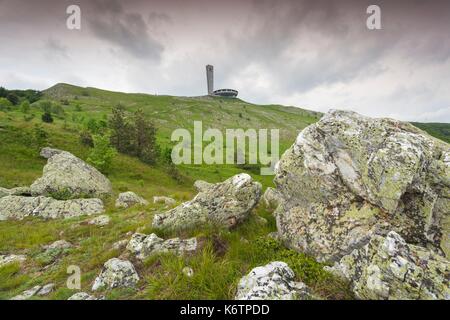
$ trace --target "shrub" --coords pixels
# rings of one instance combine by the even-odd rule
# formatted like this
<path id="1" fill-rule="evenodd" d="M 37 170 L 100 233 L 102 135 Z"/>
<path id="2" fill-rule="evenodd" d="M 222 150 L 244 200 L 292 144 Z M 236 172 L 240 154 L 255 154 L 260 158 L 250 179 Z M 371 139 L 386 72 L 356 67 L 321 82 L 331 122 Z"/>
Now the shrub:
<path id="1" fill-rule="evenodd" d="M 35 146 L 39 149 L 47 145 L 48 145 L 48 138 L 49 136 L 47 132 L 43 129 L 41 125 L 35 125 L 32 135 L 32 141 L 34 145 Z"/>
<path id="2" fill-rule="evenodd" d="M 90 132 L 85 130 L 83 130 L 80 134 L 80 143 L 83 145 L 90 147 L 94 147 L 94 141 L 92 136 Z"/>
<path id="3" fill-rule="evenodd" d="M 117 153 L 115 149 L 110 145 L 109 136 L 94 135 L 93 138 L 94 142 L 94 146 L 87 160 L 87 161 L 93 165 L 99 170 L 104 173 L 107 173 L 110 168 L 113 159 Z"/>
<path id="4" fill-rule="evenodd" d="M 30 109 L 30 104 L 28 100 L 24 100 L 21 104 L 20 108 L 21 112 L 26 113 L 28 113 Z"/>
<path id="5" fill-rule="evenodd" d="M 0 98 L 0 110 L 9 110 L 12 104 L 11 103 L 8 99 L 1 97 Z"/>
<path id="6" fill-rule="evenodd" d="M 53 122 L 53 118 L 51 114 L 52 113 L 46 112 L 42 115 L 42 117 L 41 118 L 43 122 L 47 123 L 51 123 Z"/>

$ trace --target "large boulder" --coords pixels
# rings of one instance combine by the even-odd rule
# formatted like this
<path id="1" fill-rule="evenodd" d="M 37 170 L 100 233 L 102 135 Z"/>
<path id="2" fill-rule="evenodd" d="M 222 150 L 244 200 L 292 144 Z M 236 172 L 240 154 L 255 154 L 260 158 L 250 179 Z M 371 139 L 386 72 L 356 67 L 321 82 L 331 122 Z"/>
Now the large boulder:
<path id="1" fill-rule="evenodd" d="M 367 243 L 374 234 L 385 234 L 391 230 L 398 232 L 407 242 L 431 248 L 440 254 L 448 245 L 448 224 L 450 212 L 450 150 L 449 145 L 431 137 L 410 124 L 388 119 L 374 119 L 352 112 L 332 110 L 318 122 L 304 129 L 297 138 L 293 146 L 284 153 L 276 167 L 275 183 L 283 201 L 276 211 L 278 232 L 282 240 L 290 247 L 313 255 L 320 261 L 336 261 L 353 250 Z"/>
<path id="2" fill-rule="evenodd" d="M 306 285 L 301 282 L 295 282 L 295 273 L 290 269 L 286 263 L 276 261 L 263 266 L 257 267 L 251 270 L 249 274 L 243 277 L 239 282 L 235 299 L 238 300 L 304 300 L 311 299 L 312 297 Z"/>
<path id="3" fill-rule="evenodd" d="M 103 268 L 99 276 L 95 280 L 93 284 L 92 289 L 94 291 L 101 289 L 112 289 L 120 287 L 134 287 L 137 283 L 139 281 L 139 277 L 133 265 L 130 261 L 125 260 L 121 260 L 117 258 L 112 258 L 105 263 Z"/>
<path id="4" fill-rule="evenodd" d="M 129 191 L 128 192 L 124 192 L 119 194 L 118 198 L 116 199 L 115 206 L 118 208 L 127 208 L 131 207 L 135 205 L 148 205 L 148 201 L 147 201 L 133 192 Z"/>
<path id="5" fill-rule="evenodd" d="M 186 202 L 171 210 L 165 213 L 155 215 L 153 221 L 153 227 L 176 230 L 188 228 L 209 223 L 227 227 L 232 227 L 241 222 L 250 214 L 252 210 L 258 203 L 261 193 L 261 184 L 252 180 L 251 176 L 245 173 L 241 173 L 230 178 L 223 182 L 215 184 L 203 191 L 198 193 L 193 200 Z"/>
<path id="6" fill-rule="evenodd" d="M 449 279 L 450 275 L 450 264 L 448 260 L 422 247 L 407 244 L 401 236 L 394 232 L 390 232 L 384 237 L 376 235 L 364 246 L 343 257 L 337 264 L 327 270 L 348 280 L 356 296 L 361 299 L 450 299 Z"/>
<path id="7" fill-rule="evenodd" d="M 79 158 L 68 152 L 55 149 L 44 148 L 41 153 L 43 156 L 48 158 L 47 164 L 43 168 L 43 176 L 35 181 L 30 187 L 32 196 L 43 195 L 51 196 L 60 195 L 71 198 L 84 197 L 98 197 L 102 198 L 111 195 L 112 191 L 112 187 L 110 181 L 96 169 Z"/>
<path id="8" fill-rule="evenodd" d="M 99 199 L 85 199 L 61 200 L 56 200 L 52 198 L 40 196 L 38 197 L 11 196 L 0 198 L 0 220 L 6 220 L 10 219 L 21 220 L 30 216 L 35 216 L 46 219 L 65 218 L 78 217 L 76 216 L 86 215 L 99 214 L 104 212 L 103 202 Z"/>
<path id="9" fill-rule="evenodd" d="M 147 235 L 139 233 L 135 233 L 132 237 L 127 246 L 127 250 L 135 254 L 137 258 L 143 260 L 150 256 L 154 254 L 163 253 L 173 253 L 179 255 L 186 253 L 194 252 L 197 248 L 197 242 L 196 238 L 184 239 L 175 238 L 166 240 L 160 238 L 154 233 Z"/>
<path id="10" fill-rule="evenodd" d="M 265 207 L 269 209 L 273 209 L 277 208 L 281 201 L 280 196 L 277 190 L 271 187 L 268 187 L 264 193 L 262 197 L 262 201 Z"/>

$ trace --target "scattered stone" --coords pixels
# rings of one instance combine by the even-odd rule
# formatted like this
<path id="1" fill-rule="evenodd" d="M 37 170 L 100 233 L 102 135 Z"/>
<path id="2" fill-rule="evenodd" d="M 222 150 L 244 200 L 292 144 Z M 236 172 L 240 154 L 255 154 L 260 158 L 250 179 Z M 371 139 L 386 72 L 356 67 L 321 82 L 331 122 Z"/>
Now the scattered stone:
<path id="1" fill-rule="evenodd" d="M 294 282 L 295 276 L 294 272 L 290 269 L 286 263 L 276 261 L 263 266 L 257 267 L 251 270 L 251 272 L 240 280 L 235 298 L 237 300 L 306 300 L 312 298 L 306 285 L 301 282 Z"/>
<path id="2" fill-rule="evenodd" d="M 109 180 L 95 168 L 68 152 L 49 148 L 45 148 L 41 150 L 41 155 L 49 159 L 43 170 L 43 176 L 35 181 L 31 186 L 31 195 L 36 196 L 42 195 L 49 196 L 62 195 L 65 197 L 75 198 L 84 197 L 97 197 L 101 198 L 110 196 L 112 193 L 112 187 Z"/>
<path id="3" fill-rule="evenodd" d="M 194 187 L 197 191 L 198 192 L 203 192 L 210 188 L 210 187 L 214 185 L 212 184 L 202 180 L 198 180 L 194 182 Z"/>
<path id="4" fill-rule="evenodd" d="M 147 201 L 133 192 L 129 191 L 128 192 L 120 193 L 116 201 L 115 206 L 118 208 L 128 208 L 134 205 L 148 205 L 148 201 Z"/>
<path id="5" fill-rule="evenodd" d="M 165 240 L 159 237 L 154 233 L 147 235 L 139 233 L 135 233 L 132 237 L 127 246 L 127 250 L 135 254 L 138 259 L 143 260 L 150 256 L 154 254 L 170 252 L 179 255 L 186 253 L 194 252 L 197 248 L 197 242 L 196 238 L 192 238 L 183 240 L 183 239 L 176 238 Z"/>
<path id="6" fill-rule="evenodd" d="M 62 255 L 66 253 L 69 249 L 73 247 L 74 246 L 70 243 L 64 240 L 58 240 L 49 245 L 43 246 L 45 250 L 34 258 L 43 265 L 48 265 L 54 262 Z"/>
<path id="7" fill-rule="evenodd" d="M 264 193 L 262 198 L 264 206 L 269 209 L 273 209 L 277 208 L 280 202 L 281 202 L 280 195 L 277 191 L 277 190 L 271 187 L 268 187 Z"/>
<path id="8" fill-rule="evenodd" d="M 193 200 L 186 202 L 167 212 L 162 214 L 155 214 L 153 221 L 153 227 L 162 229 L 179 230 L 211 223 L 227 227 L 233 227 L 246 219 L 257 204 L 261 195 L 261 184 L 252 180 L 251 176 L 245 173 L 241 173 L 232 177 L 221 183 L 214 184 L 208 189 L 197 194 Z"/>
<path id="9" fill-rule="evenodd" d="M 103 269 L 100 274 L 95 280 L 92 289 L 94 291 L 105 288 L 108 289 L 113 289 L 119 287 L 134 287 L 137 283 L 139 281 L 139 277 L 133 265 L 130 261 L 117 259 L 118 258 L 112 258 L 105 263 Z"/>
<path id="10" fill-rule="evenodd" d="M 26 260 L 26 256 L 24 255 L 19 255 L 11 254 L 9 255 L 0 255 L 0 267 L 1 267 L 7 264 L 12 263 L 18 262 L 21 263 L 25 261 Z"/>
<path id="11" fill-rule="evenodd" d="M 184 274 L 188 277 L 192 277 L 194 274 L 194 272 L 192 268 L 191 267 L 187 267 L 187 266 L 182 269 L 183 274 Z"/>
<path id="12" fill-rule="evenodd" d="M 345 256 L 331 268 L 326 269 L 349 281 L 356 296 L 361 299 L 388 299 L 392 300 L 419 299 L 450 299 L 449 279 L 450 275 L 450 265 L 449 261 L 427 249 L 418 246 L 407 244 L 403 238 L 395 232 L 390 232 L 384 237 L 376 235 L 364 246 Z"/>
<path id="13" fill-rule="evenodd" d="M 88 294 L 88 293 L 83 292 L 80 292 L 76 293 L 67 299 L 70 300 L 100 300 L 93 296 Z"/>
<path id="14" fill-rule="evenodd" d="M 104 226 L 108 225 L 111 219 L 110 218 L 108 215 L 101 215 L 97 217 L 88 221 L 88 223 L 89 225 Z"/>
<path id="15" fill-rule="evenodd" d="M 57 249 L 62 250 L 72 248 L 73 246 L 71 243 L 65 240 L 58 240 L 48 245 L 44 246 L 45 249 L 50 250 Z"/>
<path id="16" fill-rule="evenodd" d="M 449 145 L 433 138 L 410 124 L 388 119 L 374 119 L 352 112 L 334 110 L 325 115 L 320 121 L 305 128 L 298 136 L 293 146 L 284 153 L 276 167 L 275 183 L 282 200 L 276 211 L 278 231 L 283 242 L 293 249 L 310 254 L 320 261 L 335 261 L 367 243 L 374 234 L 385 234 L 392 230 L 397 232 L 409 243 L 431 248 L 440 254 L 448 245 L 448 227 L 444 230 L 444 224 L 450 225 L 450 164 L 445 156 L 450 150 Z"/>
<path id="17" fill-rule="evenodd" d="M 48 284 L 43 286 L 37 293 L 38 296 L 45 296 L 47 295 L 53 291 L 55 287 L 55 285 L 54 283 L 50 283 Z"/>
<path id="18" fill-rule="evenodd" d="M 172 206 L 176 204 L 176 200 L 175 200 L 172 198 L 164 196 L 154 196 L 153 199 L 153 203 L 163 203 L 169 206 Z"/>
<path id="19" fill-rule="evenodd" d="M 38 285 L 37 285 L 32 288 L 27 290 L 26 290 L 19 295 L 16 296 L 10 299 L 11 300 L 26 300 L 30 298 L 36 294 L 42 287 Z"/>
<path id="20" fill-rule="evenodd" d="M 52 198 L 40 196 L 38 197 L 11 196 L 0 198 L 0 220 L 9 220 L 7 219 L 21 220 L 27 217 L 35 216 L 46 219 L 69 218 L 85 215 L 99 214 L 104 212 L 103 202 L 99 199 L 85 199 L 61 200 L 56 200 Z"/>

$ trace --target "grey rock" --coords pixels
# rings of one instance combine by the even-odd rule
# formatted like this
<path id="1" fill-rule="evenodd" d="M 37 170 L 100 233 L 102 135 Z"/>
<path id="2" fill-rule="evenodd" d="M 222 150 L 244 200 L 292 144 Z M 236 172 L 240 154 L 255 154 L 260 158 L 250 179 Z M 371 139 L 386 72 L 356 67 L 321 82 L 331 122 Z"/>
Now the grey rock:
<path id="1" fill-rule="evenodd" d="M 153 221 L 153 227 L 162 229 L 179 230 L 207 224 L 214 224 L 226 227 L 233 227 L 246 219 L 257 204 L 261 195 L 261 184 L 252 180 L 251 176 L 245 173 L 241 173 L 230 178 L 223 182 L 215 184 L 206 190 L 198 193 L 193 200 L 184 203 L 165 213 L 155 215 Z"/>
<path id="2" fill-rule="evenodd" d="M 243 277 L 239 282 L 235 299 L 238 300 L 308 300 L 312 298 L 306 285 L 301 282 L 294 282 L 295 276 L 294 272 L 290 269 L 286 263 L 276 261 L 263 266 L 257 267 L 251 270 L 249 274 Z"/>
<path id="3" fill-rule="evenodd" d="M 11 196 L 0 198 L 0 220 L 5 220 L 10 219 L 21 220 L 27 217 L 35 216 L 46 219 L 67 218 L 77 217 L 84 215 L 99 214 L 104 212 L 103 202 L 99 199 L 85 199 L 61 200 L 56 200 L 52 198 L 40 196 L 38 197 Z"/>
<path id="4" fill-rule="evenodd" d="M 176 200 L 172 198 L 164 196 L 154 196 L 153 199 L 153 203 L 163 203 L 169 206 L 172 206 L 176 204 Z"/>
<path id="5" fill-rule="evenodd" d="M 88 293 L 83 292 L 80 292 L 76 293 L 67 299 L 70 300 L 100 300 L 93 296 L 88 294 Z"/>
<path id="6" fill-rule="evenodd" d="M 148 205 L 148 201 L 147 201 L 133 192 L 129 191 L 128 192 L 120 193 L 116 201 L 115 206 L 118 208 L 128 208 L 134 205 Z"/>
<path id="7" fill-rule="evenodd" d="M 0 187 L 0 198 L 11 195 L 31 195 L 31 191 L 29 187 L 17 187 L 10 189 L 8 189 Z"/>
<path id="8" fill-rule="evenodd" d="M 47 147 L 43 147 L 40 152 L 40 156 L 46 159 L 48 159 L 55 155 L 59 154 L 64 152 L 64 151 L 59 149 Z"/>
<path id="9" fill-rule="evenodd" d="M 0 267 L 1 267 L 7 264 L 12 263 L 18 262 L 21 263 L 25 261 L 26 260 L 26 256 L 24 255 L 8 254 L 10 255 L 0 255 Z"/>
<path id="10" fill-rule="evenodd" d="M 101 198 L 110 196 L 112 193 L 112 187 L 109 180 L 95 168 L 68 152 L 59 150 L 55 152 L 46 151 L 42 153 L 49 157 L 46 165 L 43 170 L 43 176 L 35 181 L 31 186 L 31 194 L 34 196 L 43 195 L 48 196 L 62 193 L 68 195 L 72 198 L 83 197 L 97 197 Z"/>
<path id="11" fill-rule="evenodd" d="M 431 137 L 410 124 L 388 119 L 374 119 L 351 112 L 332 110 L 318 122 L 305 128 L 299 135 L 293 146 L 284 153 L 276 167 L 275 183 L 282 200 L 275 213 L 278 231 L 283 242 L 293 249 L 310 254 L 320 261 L 335 261 L 367 243 L 374 234 L 385 234 L 392 229 L 402 235 L 408 243 L 433 247 L 435 251 L 440 253 L 448 247 L 448 227 L 444 228 L 445 221 L 449 221 L 450 209 L 450 167 L 445 157 L 449 150 L 449 145 Z"/>
<path id="12" fill-rule="evenodd" d="M 26 300 L 30 298 L 36 294 L 42 287 L 38 285 L 36 286 L 35 286 L 30 289 L 26 290 L 19 295 L 15 296 L 9 300 Z"/>
<path id="13" fill-rule="evenodd" d="M 101 215 L 97 217 L 88 221 L 88 224 L 91 225 L 102 226 L 100 227 L 105 226 L 109 224 L 111 219 L 110 218 L 108 215 Z"/>
<path id="14" fill-rule="evenodd" d="M 43 286 L 37 293 L 38 296 L 45 296 L 49 294 L 54 290 L 55 286 L 55 284 L 54 283 L 50 283 L 48 284 Z"/>
<path id="15" fill-rule="evenodd" d="M 450 299 L 449 279 L 450 275 L 450 264 L 448 260 L 422 247 L 407 244 L 401 236 L 394 232 L 389 232 L 385 237 L 376 235 L 364 246 L 345 256 L 331 268 L 326 269 L 349 281 L 356 296 L 361 299 L 388 299 L 393 300 L 402 299 Z"/>
<path id="16" fill-rule="evenodd" d="M 116 250 L 121 250 L 125 248 L 126 248 L 127 244 L 128 244 L 129 240 L 125 239 L 123 239 L 118 241 L 114 243 L 113 242 L 112 248 Z"/>
<path id="17" fill-rule="evenodd" d="M 170 252 L 179 255 L 191 252 L 197 251 L 197 242 L 196 238 L 184 239 L 175 238 L 166 240 L 160 238 L 154 233 L 147 235 L 139 233 L 135 233 L 132 237 L 127 246 L 127 250 L 133 253 L 139 259 L 143 260 L 150 256 L 154 254 Z"/>
<path id="18" fill-rule="evenodd" d="M 125 260 L 121 260 L 117 258 L 113 258 L 105 262 L 103 269 L 100 274 L 95 280 L 91 290 L 95 291 L 101 289 L 112 289 L 120 287 L 134 287 L 137 283 L 139 281 L 139 277 L 133 265 L 130 261 Z"/>
<path id="19" fill-rule="evenodd" d="M 277 208 L 280 202 L 281 202 L 280 195 L 275 188 L 268 187 L 264 193 L 262 199 L 264 206 L 269 209 L 273 209 Z"/>
<path id="20" fill-rule="evenodd" d="M 45 245 L 44 248 L 47 250 L 59 249 L 60 250 L 68 249 L 73 247 L 73 245 L 69 242 L 65 240 L 58 240 L 56 241 L 55 241 L 49 245 Z"/>

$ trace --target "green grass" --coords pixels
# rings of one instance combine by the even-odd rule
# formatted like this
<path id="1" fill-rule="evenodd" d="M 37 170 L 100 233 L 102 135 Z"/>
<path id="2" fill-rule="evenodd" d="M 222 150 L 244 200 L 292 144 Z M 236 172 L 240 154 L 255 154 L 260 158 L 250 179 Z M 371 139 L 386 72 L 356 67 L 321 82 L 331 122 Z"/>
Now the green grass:
<path id="1" fill-rule="evenodd" d="M 93 281 L 100 271 L 104 262 L 123 253 L 111 248 L 114 242 L 126 238 L 137 230 L 147 233 L 152 232 L 151 223 L 154 214 L 165 210 L 163 205 L 155 204 L 123 210 L 116 209 L 113 202 L 119 192 L 131 190 L 151 201 L 153 196 L 164 195 L 173 197 L 180 203 L 194 197 L 193 182 L 199 178 L 214 183 L 246 170 L 266 188 L 273 185 L 271 176 L 260 176 L 254 167 L 240 168 L 234 165 L 182 165 L 178 167 L 183 176 L 182 181 L 175 181 L 161 165 L 149 166 L 132 157 L 120 154 L 113 161 L 108 178 L 112 181 L 114 196 L 106 202 L 106 212 L 112 219 L 110 224 L 102 228 L 85 224 L 89 217 L 47 221 L 31 218 L 20 221 L 0 221 L 0 253 L 26 254 L 28 258 L 22 265 L 12 264 L 0 268 L 0 299 L 8 299 L 37 284 L 43 285 L 54 281 L 57 290 L 44 299 L 66 299 L 75 292 L 66 287 L 68 265 L 79 265 L 82 271 L 82 290 L 89 292 Z M 29 113 L 25 115 L 18 110 L 0 111 L 0 187 L 28 186 L 41 175 L 46 160 L 39 157 L 39 147 L 32 140 L 34 126 L 39 123 L 49 135 L 49 145 L 68 151 L 85 160 L 91 150 L 79 143 L 79 133 L 90 119 L 107 119 L 112 107 L 121 102 L 129 112 L 141 108 L 158 126 L 158 141 L 163 147 L 171 145 L 170 138 L 172 130 L 179 128 L 192 129 L 193 120 L 202 120 L 204 127 L 231 128 L 280 128 L 280 154 L 289 147 L 302 129 L 320 118 L 321 114 L 297 108 L 274 105 L 259 106 L 241 100 L 204 97 L 193 98 L 128 94 L 60 84 L 46 90 L 43 98 L 55 101 L 67 100 L 64 117 L 56 117 L 53 124 L 43 124 L 37 102 L 33 104 Z M 202 245 L 198 252 L 190 256 L 158 255 L 141 262 L 130 257 L 141 278 L 136 289 L 122 289 L 103 292 L 107 299 L 233 299 L 238 280 L 254 267 L 276 260 L 286 261 L 293 269 L 299 281 L 303 281 L 324 299 L 346 299 L 352 297 L 345 285 L 324 271 L 323 266 L 309 257 L 285 248 L 266 235 L 276 230 L 275 219 L 263 208 L 259 206 L 248 220 L 232 231 L 209 227 L 175 233 L 157 232 L 160 237 L 197 237 Z M 73 249 L 47 256 L 43 246 L 62 238 L 74 244 Z M 186 265 L 194 269 L 194 276 L 187 278 L 181 271 Z M 262 223 L 258 215 L 266 219 L 268 223 Z M 58 194 L 57 197 L 66 198 L 67 194 Z M 448 137 L 448 131 L 440 132 Z"/>

